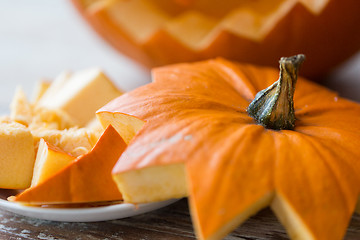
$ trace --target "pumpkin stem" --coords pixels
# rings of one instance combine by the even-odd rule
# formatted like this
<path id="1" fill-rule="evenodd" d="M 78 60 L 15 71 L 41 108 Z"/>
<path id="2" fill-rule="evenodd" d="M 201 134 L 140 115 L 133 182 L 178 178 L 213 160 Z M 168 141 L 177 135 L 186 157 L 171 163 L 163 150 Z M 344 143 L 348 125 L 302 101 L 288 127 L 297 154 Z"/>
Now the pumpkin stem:
<path id="1" fill-rule="evenodd" d="M 278 81 L 277 81 L 267 88 L 257 93 L 254 99 L 250 104 L 247 109 L 248 114 L 256 120 L 256 122 L 269 129 L 280 130 L 284 129 L 293 130 L 295 126 L 295 116 L 293 99 L 299 68 L 305 59 L 304 55 L 300 54 L 290 57 L 282 57 L 279 62 L 280 64 L 280 72 Z"/>

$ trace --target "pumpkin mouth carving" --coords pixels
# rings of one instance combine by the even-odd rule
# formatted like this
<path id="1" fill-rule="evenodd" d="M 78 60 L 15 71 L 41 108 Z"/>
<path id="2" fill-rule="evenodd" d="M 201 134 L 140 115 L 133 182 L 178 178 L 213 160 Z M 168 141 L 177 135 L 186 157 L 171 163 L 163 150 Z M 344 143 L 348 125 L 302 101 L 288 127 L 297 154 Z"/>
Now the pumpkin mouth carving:
<path id="1" fill-rule="evenodd" d="M 111 1 L 97 0 L 87 5 L 87 9 L 91 12 L 106 11 L 109 17 L 117 24 L 126 31 L 132 40 L 140 44 L 147 42 L 160 31 L 164 31 L 193 50 L 198 50 L 203 49 L 210 45 L 223 31 L 227 31 L 235 35 L 248 38 L 254 41 L 261 41 L 285 15 L 290 14 L 292 9 L 298 6 L 304 7 L 312 14 L 317 15 L 325 7 L 328 0 L 319 0 L 315 1 L 303 0 L 275 0 L 271 1 L 265 0 L 256 1 L 250 0 L 241 1 L 235 0 L 228 1 L 208 0 L 171 1 L 157 0 L 123 0 Z"/>
<path id="2" fill-rule="evenodd" d="M 191 62 L 218 57 L 260 65 L 277 67 L 275 62 L 283 56 L 290 56 L 300 52 L 304 53 L 308 58 L 308 64 L 301 70 L 304 76 L 318 77 L 326 73 L 360 49 L 360 30 L 357 24 L 360 20 L 360 16 L 357 10 L 360 6 L 360 2 L 356 0 L 227 0 L 220 1 L 212 0 L 72 0 L 79 11 L 97 32 L 120 52 L 149 68 L 180 62 Z"/>

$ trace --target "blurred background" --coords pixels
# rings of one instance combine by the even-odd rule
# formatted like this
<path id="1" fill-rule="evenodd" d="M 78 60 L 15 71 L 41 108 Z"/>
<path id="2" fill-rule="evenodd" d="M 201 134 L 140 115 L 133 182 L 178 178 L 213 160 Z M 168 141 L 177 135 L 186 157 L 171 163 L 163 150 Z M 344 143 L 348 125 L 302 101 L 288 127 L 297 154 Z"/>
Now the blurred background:
<path id="1" fill-rule="evenodd" d="M 0 0 L 0 114 L 7 113 L 8 107 L 17 85 L 22 85 L 29 97 L 37 80 L 44 78 L 52 79 L 65 70 L 78 70 L 93 67 L 101 67 L 118 86 L 125 90 L 130 90 L 149 81 L 150 77 L 147 71 L 135 63 L 119 54 L 110 46 L 101 39 L 96 34 L 84 21 L 68 0 L 34 0 L 30 1 L 22 0 Z"/>
<path id="2" fill-rule="evenodd" d="M 150 73 L 129 59 L 121 55 L 98 36 L 80 16 L 74 7 L 67 0 L 34 0 L 30 1 L 22 0 L 0 0 L 1 5 L 0 12 L 0 114 L 8 113 L 8 106 L 17 85 L 22 85 L 29 97 L 36 81 L 42 78 L 52 79 L 65 70 L 78 70 L 91 67 L 101 67 L 119 87 L 125 90 L 130 90 L 150 81 Z M 341 95 L 356 101 L 360 101 L 360 55 L 359 53 L 337 69 L 321 83 L 339 92 Z"/>

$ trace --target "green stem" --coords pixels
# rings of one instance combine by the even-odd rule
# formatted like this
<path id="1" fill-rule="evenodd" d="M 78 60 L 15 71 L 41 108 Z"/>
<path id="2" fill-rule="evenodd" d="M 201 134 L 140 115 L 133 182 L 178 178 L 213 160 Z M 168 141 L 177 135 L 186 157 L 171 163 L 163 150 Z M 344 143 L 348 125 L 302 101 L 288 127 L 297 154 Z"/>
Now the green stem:
<path id="1" fill-rule="evenodd" d="M 305 59 L 304 55 L 301 54 L 290 57 L 284 57 L 280 59 L 280 74 L 278 81 L 267 88 L 257 93 L 254 99 L 250 104 L 247 109 L 248 114 L 255 119 L 257 123 L 262 125 L 266 128 L 270 129 L 279 130 L 285 129 L 289 130 L 293 130 L 295 126 L 295 116 L 293 99 L 299 68 Z"/>

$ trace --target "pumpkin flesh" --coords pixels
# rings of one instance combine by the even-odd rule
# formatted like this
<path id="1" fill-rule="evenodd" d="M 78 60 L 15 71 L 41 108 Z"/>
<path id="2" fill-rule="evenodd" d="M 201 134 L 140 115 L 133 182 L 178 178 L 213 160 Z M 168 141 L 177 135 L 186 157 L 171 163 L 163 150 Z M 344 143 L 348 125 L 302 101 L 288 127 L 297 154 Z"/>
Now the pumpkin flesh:
<path id="1" fill-rule="evenodd" d="M 218 59 L 191 64 L 181 64 L 153 70 L 153 83 L 141 87 L 114 100 L 98 111 L 99 119 L 104 112 L 122 115 L 129 115 L 142 119 L 147 122 L 137 134 L 121 157 L 113 172 L 115 178 L 138 171 L 146 173 L 148 169 L 155 168 L 159 171 L 170 164 L 184 164 L 186 172 L 186 180 L 171 177 L 162 183 L 164 188 L 168 182 L 178 181 L 186 185 L 193 219 L 198 236 L 202 239 L 217 239 L 221 238 L 263 207 L 270 205 L 293 239 L 339 239 L 343 237 L 359 196 L 360 165 L 358 161 L 360 142 L 352 140 L 360 138 L 360 106 L 337 96 L 337 94 L 302 78 L 298 80 L 294 98 L 296 122 L 294 131 L 288 130 L 275 131 L 256 124 L 252 118 L 246 113 L 246 109 L 257 92 L 271 85 L 279 77 L 277 70 L 233 63 L 222 59 Z M 177 197 L 184 193 L 184 189 L 163 195 L 163 199 Z M 152 188 L 145 183 L 141 187 Z M 128 198 L 136 200 L 136 195 Z M 149 195 L 146 201 L 151 200 Z"/>
<path id="2" fill-rule="evenodd" d="M 91 202 L 114 201 L 122 200 L 122 196 L 112 179 L 111 174 L 111 170 L 126 147 L 126 144 L 112 126 L 108 126 L 94 147 L 90 152 L 79 157 L 64 168 L 55 173 L 50 177 L 34 186 L 8 200 L 34 205 L 52 204 L 85 203 Z"/>
<path id="3" fill-rule="evenodd" d="M 188 195 L 186 184 L 186 176 L 184 164 L 181 163 L 177 164 L 171 164 L 158 167 L 158 166 L 149 167 L 121 174 L 114 174 L 113 178 L 122 194 L 124 192 L 123 197 L 126 202 L 138 203 L 153 202 L 167 200 L 173 198 L 181 198 Z M 116 164 L 121 165 L 123 161 L 120 161 Z M 118 168 L 116 165 L 114 168 Z M 174 182 L 173 179 L 177 179 Z"/>

